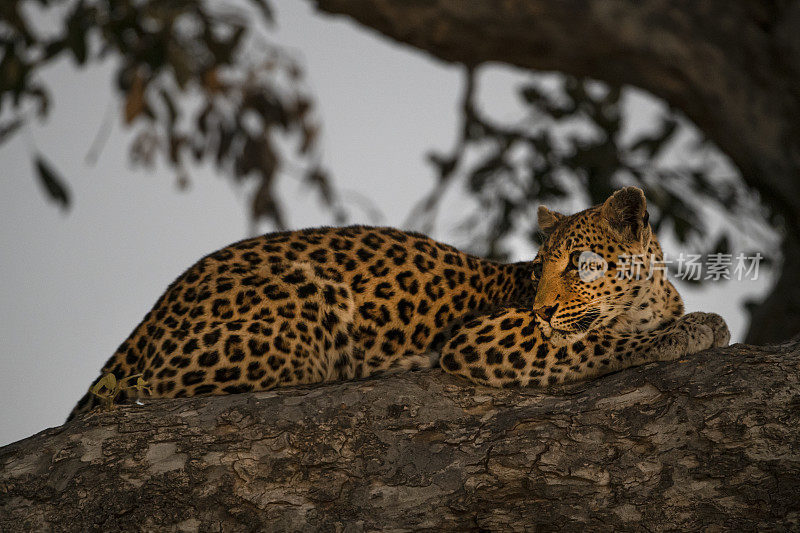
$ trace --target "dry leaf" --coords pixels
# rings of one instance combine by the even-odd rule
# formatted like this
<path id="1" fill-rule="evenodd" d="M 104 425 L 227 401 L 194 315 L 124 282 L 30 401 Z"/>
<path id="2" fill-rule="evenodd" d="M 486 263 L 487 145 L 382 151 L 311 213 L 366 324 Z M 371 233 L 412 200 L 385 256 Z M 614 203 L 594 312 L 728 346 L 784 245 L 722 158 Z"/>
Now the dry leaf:
<path id="1" fill-rule="evenodd" d="M 130 124 L 143 110 L 145 106 L 145 102 L 144 97 L 146 84 L 142 76 L 137 72 L 134 78 L 132 85 L 127 94 L 125 105 L 125 123 Z"/>

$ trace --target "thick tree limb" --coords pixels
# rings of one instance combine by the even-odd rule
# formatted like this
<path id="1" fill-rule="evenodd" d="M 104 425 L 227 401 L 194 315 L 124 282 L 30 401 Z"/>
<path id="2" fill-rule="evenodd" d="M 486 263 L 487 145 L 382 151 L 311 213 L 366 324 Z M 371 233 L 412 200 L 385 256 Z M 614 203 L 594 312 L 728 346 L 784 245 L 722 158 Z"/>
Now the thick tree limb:
<path id="1" fill-rule="evenodd" d="M 675 1 L 669 0 L 435 0 L 424 2 L 399 2 L 392 0 L 311 0 L 321 11 L 344 15 L 395 40 L 425 51 L 440 59 L 472 66 L 493 61 L 530 69 L 558 71 L 602 80 L 617 86 L 627 84 L 643 88 L 684 112 L 740 169 L 746 182 L 760 192 L 762 199 L 785 219 L 788 236 L 800 234 L 800 27 L 800 1 L 732 0 Z M 784 242 L 784 263 L 775 293 L 756 311 L 748 342 L 781 341 L 800 331 L 800 287 L 793 279 L 800 266 L 800 239 L 790 238 Z"/>
<path id="2" fill-rule="evenodd" d="M 800 341 L 785 345 L 761 348 L 739 345 L 696 355 L 679 362 L 654 364 L 618 373 L 596 381 L 547 391 L 486 389 L 472 385 L 437 371 L 225 397 L 154 401 L 85 417 L 0 449 L 0 530 L 264 530 L 476 529 L 607 530 L 727 529 L 740 531 L 800 528 Z"/>

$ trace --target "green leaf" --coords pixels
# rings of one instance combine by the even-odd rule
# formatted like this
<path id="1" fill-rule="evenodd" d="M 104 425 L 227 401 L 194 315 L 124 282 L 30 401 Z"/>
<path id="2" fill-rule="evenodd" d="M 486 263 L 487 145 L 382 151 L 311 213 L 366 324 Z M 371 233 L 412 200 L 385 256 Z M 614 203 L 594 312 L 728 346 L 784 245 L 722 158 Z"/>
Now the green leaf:
<path id="1" fill-rule="evenodd" d="M 70 194 L 66 186 L 62 177 L 48 164 L 39 153 L 35 159 L 35 163 L 39 177 L 49 197 L 63 208 L 68 208 L 70 204 Z"/>

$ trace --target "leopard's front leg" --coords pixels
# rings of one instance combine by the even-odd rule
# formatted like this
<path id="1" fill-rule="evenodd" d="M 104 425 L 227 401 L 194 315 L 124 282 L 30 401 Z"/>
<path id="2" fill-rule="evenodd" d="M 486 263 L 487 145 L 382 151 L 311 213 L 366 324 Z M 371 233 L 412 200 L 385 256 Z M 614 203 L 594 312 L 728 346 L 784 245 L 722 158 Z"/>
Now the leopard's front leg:
<path id="1" fill-rule="evenodd" d="M 711 313 L 694 312 L 680 317 L 673 323 L 665 327 L 642 333 L 596 332 L 602 345 L 611 346 L 612 350 L 599 363 L 585 369 L 582 379 L 588 379 L 615 371 L 656 361 L 670 361 L 714 347 L 728 346 L 730 333 L 724 320 L 721 316 Z M 592 333 L 587 338 L 592 338 Z"/>
<path id="2" fill-rule="evenodd" d="M 615 371 L 653 361 L 669 361 L 716 346 L 727 346 L 730 335 L 723 319 L 716 314 L 694 313 L 682 317 L 668 327 L 644 333 L 619 333 L 608 330 L 597 330 L 571 342 L 545 337 L 539 328 L 537 319 L 530 310 L 508 308 L 501 312 L 476 318 L 457 328 L 442 351 L 441 366 L 448 372 L 462 376 L 476 383 L 498 387 L 526 385 L 537 386 L 573 381 L 587 380 Z"/>
<path id="3" fill-rule="evenodd" d="M 655 361 L 669 361 L 710 348 L 727 346 L 730 340 L 730 333 L 724 319 L 715 313 L 692 312 L 679 318 L 676 322 L 662 329 L 657 329 L 647 333 L 634 335 L 619 335 L 619 337 L 646 362 Z"/>

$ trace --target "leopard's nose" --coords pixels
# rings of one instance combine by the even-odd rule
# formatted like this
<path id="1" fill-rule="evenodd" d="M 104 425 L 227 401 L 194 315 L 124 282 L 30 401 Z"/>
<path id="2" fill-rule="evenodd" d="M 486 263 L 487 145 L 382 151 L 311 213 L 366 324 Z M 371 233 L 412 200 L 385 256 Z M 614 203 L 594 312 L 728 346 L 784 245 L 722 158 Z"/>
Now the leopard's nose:
<path id="1" fill-rule="evenodd" d="M 544 306 L 534 310 L 534 312 L 544 320 L 544 321 L 549 322 L 557 310 L 558 304 L 550 306 Z"/>

